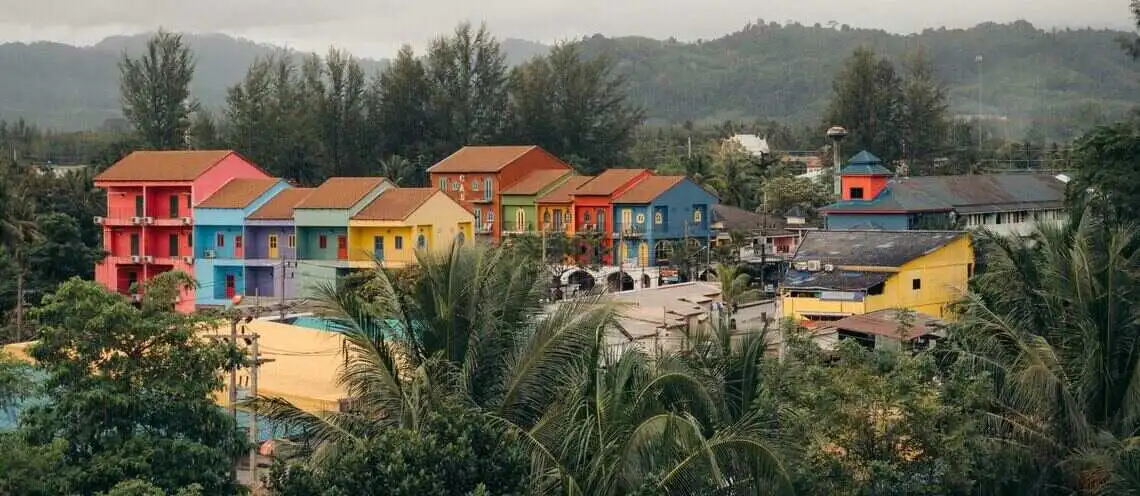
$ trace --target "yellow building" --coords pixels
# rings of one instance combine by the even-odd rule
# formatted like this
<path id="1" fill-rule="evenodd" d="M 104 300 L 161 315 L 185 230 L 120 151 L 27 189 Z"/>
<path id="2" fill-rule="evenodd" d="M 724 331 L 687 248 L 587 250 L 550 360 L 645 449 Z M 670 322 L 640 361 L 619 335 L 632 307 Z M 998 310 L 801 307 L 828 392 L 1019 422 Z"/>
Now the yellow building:
<path id="1" fill-rule="evenodd" d="M 468 241 L 473 239 L 474 215 L 442 192 L 433 188 L 392 188 L 384 192 L 349 219 L 349 260 L 356 267 L 371 267 L 374 261 L 381 261 L 385 267 L 399 268 L 415 263 L 415 250 L 436 250 L 449 248 L 454 241 Z"/>
<path id="2" fill-rule="evenodd" d="M 781 303 L 783 315 L 810 326 L 847 317 L 891 308 L 904 308 L 944 320 L 954 320 L 947 306 L 961 298 L 972 275 L 975 259 L 969 235 L 964 232 L 926 231 L 812 231 L 807 234 L 799 245 L 781 285 Z"/>

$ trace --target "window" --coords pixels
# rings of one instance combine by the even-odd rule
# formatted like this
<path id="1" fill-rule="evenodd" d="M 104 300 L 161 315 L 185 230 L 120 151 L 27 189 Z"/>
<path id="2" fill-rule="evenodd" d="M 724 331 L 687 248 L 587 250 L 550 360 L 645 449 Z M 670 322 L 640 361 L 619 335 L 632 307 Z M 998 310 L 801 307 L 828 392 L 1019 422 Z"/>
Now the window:
<path id="1" fill-rule="evenodd" d="M 452 183 L 452 191 L 458 192 L 460 189 L 460 185 L 461 185 L 459 181 L 456 181 Z"/>
<path id="2" fill-rule="evenodd" d="M 661 211 L 657 211 L 654 215 L 654 224 L 659 225 L 663 224 L 664 220 L 664 216 L 662 212 Z"/>
<path id="3" fill-rule="evenodd" d="M 136 233 L 132 233 L 129 238 L 130 242 L 130 254 L 133 256 L 138 256 L 140 253 L 140 236 Z"/>
<path id="4" fill-rule="evenodd" d="M 171 234 L 168 236 L 169 256 L 172 257 L 179 257 L 179 236 L 176 234 Z"/>
<path id="5" fill-rule="evenodd" d="M 853 199 L 864 199 L 864 191 L 862 187 L 852 187 L 849 192 L 850 198 Z"/>
<path id="6" fill-rule="evenodd" d="M 439 181 L 439 189 L 446 192 L 447 188 L 447 182 L 448 182 L 446 178 L 440 178 Z"/>
<path id="7" fill-rule="evenodd" d="M 395 236 L 394 243 L 394 248 L 397 250 L 402 250 L 403 248 L 403 237 L 401 236 Z"/>
<path id="8" fill-rule="evenodd" d="M 215 243 L 216 247 L 224 247 L 225 245 L 225 238 L 224 233 L 217 233 L 216 235 L 216 239 Z"/>
<path id="9" fill-rule="evenodd" d="M 481 226 L 482 224 L 482 212 L 481 208 L 477 207 L 474 210 L 474 217 L 476 226 Z"/>
<path id="10" fill-rule="evenodd" d="M 998 213 L 994 215 L 996 219 L 995 224 L 999 224 L 997 225 L 1003 224 L 1004 219 L 1004 215 L 1002 213 Z"/>
<path id="11" fill-rule="evenodd" d="M 493 210 L 489 210 L 488 209 L 486 218 L 487 222 L 494 222 L 495 215 Z"/>
<path id="12" fill-rule="evenodd" d="M 235 249 L 241 249 L 243 246 L 243 240 L 241 235 L 236 235 L 235 238 Z"/>
<path id="13" fill-rule="evenodd" d="M 384 249 L 384 236 L 374 236 L 373 243 L 373 250 L 374 254 L 378 257 L 382 256 Z"/>
<path id="14" fill-rule="evenodd" d="M 272 235 L 268 237 L 268 245 L 270 249 L 277 249 L 278 247 L 278 237 L 274 235 Z"/>
<path id="15" fill-rule="evenodd" d="M 667 241 L 656 241 L 654 252 L 654 258 L 659 265 L 664 262 L 668 262 L 672 254 L 672 243 Z"/>
<path id="16" fill-rule="evenodd" d="M 919 278 L 916 278 L 912 279 L 912 289 L 915 290 L 920 290 L 921 288 L 921 279 Z"/>
<path id="17" fill-rule="evenodd" d="M 327 247 L 327 236 L 325 235 L 320 235 L 318 241 L 319 249 L 326 249 Z"/>
<path id="18" fill-rule="evenodd" d="M 551 212 L 546 210 L 543 214 L 543 223 L 546 224 L 550 224 L 551 222 Z"/>
<path id="19" fill-rule="evenodd" d="M 639 212 L 636 216 L 636 223 L 639 224 L 644 224 L 646 219 L 644 214 Z"/>
<path id="20" fill-rule="evenodd" d="M 583 222 L 586 223 L 590 223 L 591 221 L 591 216 L 590 214 L 587 210 L 583 215 Z"/>
<path id="21" fill-rule="evenodd" d="M 472 192 L 479 191 L 480 186 L 480 182 L 479 179 L 473 179 L 471 182 L 471 188 Z"/>
<path id="22" fill-rule="evenodd" d="M 516 223 L 515 230 L 520 231 L 526 230 L 526 219 L 525 210 L 519 209 L 516 212 L 516 217 L 515 221 Z"/>
<path id="23" fill-rule="evenodd" d="M 138 194 L 135 198 L 135 216 L 140 217 L 145 216 L 144 201 L 144 197 Z"/>
<path id="24" fill-rule="evenodd" d="M 418 234 L 416 240 L 416 248 L 418 249 L 422 249 L 426 248 L 426 237 L 422 234 Z"/>
<path id="25" fill-rule="evenodd" d="M 187 239 L 187 246 L 189 247 L 193 247 L 193 236 L 192 232 L 188 232 L 186 233 Z"/>
<path id="26" fill-rule="evenodd" d="M 296 236 L 292 234 L 289 234 L 287 240 L 287 246 L 290 248 L 295 248 L 296 246 Z"/>
<path id="27" fill-rule="evenodd" d="M 179 197 L 176 195 L 172 195 L 169 199 L 169 218 L 176 218 L 180 216 L 179 201 Z"/>
<path id="28" fill-rule="evenodd" d="M 694 206 L 693 219 L 694 223 L 701 223 L 703 215 L 702 214 L 702 210 L 698 207 Z"/>
<path id="29" fill-rule="evenodd" d="M 490 178 L 486 178 L 484 181 L 484 200 L 491 200 L 492 196 L 493 184 L 493 180 Z"/>
<path id="30" fill-rule="evenodd" d="M 606 227 L 605 224 L 606 218 L 606 214 L 605 210 L 601 209 L 596 209 L 595 215 L 597 222 L 599 231 L 605 231 Z"/>

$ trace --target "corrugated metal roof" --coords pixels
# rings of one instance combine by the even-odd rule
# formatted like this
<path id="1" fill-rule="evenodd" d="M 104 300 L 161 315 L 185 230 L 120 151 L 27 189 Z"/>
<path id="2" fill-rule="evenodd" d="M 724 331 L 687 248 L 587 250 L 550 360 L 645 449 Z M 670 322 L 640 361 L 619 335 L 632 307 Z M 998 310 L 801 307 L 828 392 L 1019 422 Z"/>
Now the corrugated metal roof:
<path id="1" fill-rule="evenodd" d="M 847 165 L 840 170 L 839 176 L 889 176 L 893 174 L 890 170 L 883 166 L 882 160 L 867 151 L 861 151 L 849 160 Z"/>
<path id="2" fill-rule="evenodd" d="M 808 231 L 799 244 L 791 262 L 818 260 L 825 264 L 872 267 L 899 267 L 910 261 L 925 255 L 967 234 L 960 231 Z"/>
<path id="3" fill-rule="evenodd" d="M 193 181 L 233 152 L 229 150 L 199 150 L 195 151 L 134 151 L 95 177 L 94 181 Z"/>
<path id="4" fill-rule="evenodd" d="M 574 191 L 574 195 L 606 196 L 611 195 L 617 190 L 648 170 L 646 169 L 608 169 Z"/>
<path id="5" fill-rule="evenodd" d="M 790 268 L 786 273 L 782 283 L 783 287 L 793 289 L 816 290 L 851 291 L 865 290 L 885 282 L 893 274 L 888 272 L 876 272 L 844 271 L 838 270 L 830 272 L 822 271 L 799 271 Z"/>
<path id="6" fill-rule="evenodd" d="M 229 181 L 208 198 L 196 206 L 196 208 L 244 208 L 282 180 L 275 178 L 236 178 Z"/>
<path id="7" fill-rule="evenodd" d="M 572 173 L 568 170 L 556 169 L 545 169 L 531 172 L 514 184 L 503 190 L 500 194 L 509 195 L 535 195 L 551 184 Z"/>
<path id="8" fill-rule="evenodd" d="M 592 180 L 593 176 L 573 176 L 564 183 L 546 194 L 536 199 L 537 203 L 570 203 L 572 200 L 572 194 L 580 187 L 584 184 Z"/>
<path id="9" fill-rule="evenodd" d="M 841 201 L 820 209 L 825 212 L 898 211 L 947 211 L 954 210 L 960 213 L 995 212 L 1002 211 L 1061 208 L 1064 204 L 1065 184 L 1052 175 L 1031 173 L 1008 173 L 1004 174 L 984 174 L 949 176 L 928 176 L 904 178 L 892 181 L 883 192 L 871 201 Z"/>
<path id="10" fill-rule="evenodd" d="M 752 232 L 757 231 L 783 231 L 787 224 L 785 219 L 773 215 L 754 212 L 723 204 L 713 204 L 714 223 L 722 223 L 724 228 L 730 231 Z"/>
<path id="11" fill-rule="evenodd" d="M 351 207 L 361 200 L 371 191 L 379 187 L 388 180 L 382 177 L 333 177 L 328 179 L 303 201 L 294 208 L 299 209 L 346 209 Z"/>
<path id="12" fill-rule="evenodd" d="M 612 201 L 615 203 L 649 203 L 665 192 L 686 179 L 686 176 L 651 176 L 646 178 Z"/>
<path id="13" fill-rule="evenodd" d="M 281 191 L 263 205 L 248 216 L 247 219 L 254 220 L 290 220 L 294 218 L 293 211 L 295 206 L 302 201 L 316 189 L 314 188 L 289 188 Z"/>
<path id="14" fill-rule="evenodd" d="M 530 145 L 528 146 L 466 146 L 427 169 L 428 173 L 456 173 L 495 172 L 499 171 L 528 152 L 538 147 Z"/>
<path id="15" fill-rule="evenodd" d="M 905 329 L 905 334 L 900 337 L 900 318 L 898 309 L 884 309 L 860 315 L 853 315 L 834 322 L 829 323 L 817 329 L 816 333 L 827 329 L 838 330 L 845 330 L 892 338 L 902 338 L 909 341 L 922 336 L 931 335 L 939 335 L 943 322 L 935 317 L 920 313 L 914 313 L 912 324 Z"/>
<path id="16" fill-rule="evenodd" d="M 351 219 L 358 220 L 402 220 L 406 218 L 435 194 L 444 194 L 438 190 L 433 188 L 393 188 L 385 191 Z"/>

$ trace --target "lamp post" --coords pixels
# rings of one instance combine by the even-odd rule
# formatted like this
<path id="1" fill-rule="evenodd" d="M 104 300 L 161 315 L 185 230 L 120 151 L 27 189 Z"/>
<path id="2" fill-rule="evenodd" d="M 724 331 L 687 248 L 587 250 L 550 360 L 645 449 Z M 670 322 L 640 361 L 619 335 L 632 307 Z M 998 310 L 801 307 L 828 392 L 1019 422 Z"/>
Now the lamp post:
<path id="1" fill-rule="evenodd" d="M 848 132 L 843 126 L 833 126 L 826 131 L 826 136 L 832 141 L 833 161 L 832 171 L 833 173 L 833 193 L 838 197 L 841 193 L 841 184 L 839 176 L 841 161 L 840 145 L 844 138 L 848 136 Z"/>

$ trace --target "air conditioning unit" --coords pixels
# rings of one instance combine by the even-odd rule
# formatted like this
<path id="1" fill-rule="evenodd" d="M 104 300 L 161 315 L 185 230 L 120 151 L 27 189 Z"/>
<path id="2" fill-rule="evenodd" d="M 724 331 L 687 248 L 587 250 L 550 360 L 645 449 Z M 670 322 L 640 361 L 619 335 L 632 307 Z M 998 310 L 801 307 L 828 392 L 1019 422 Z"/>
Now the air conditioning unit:
<path id="1" fill-rule="evenodd" d="M 194 257 L 190 256 L 185 256 L 181 257 L 183 262 L 186 264 L 191 265 L 194 263 Z"/>
<path id="2" fill-rule="evenodd" d="M 153 256 L 143 256 L 142 259 L 143 259 L 143 263 L 145 263 L 149 264 L 154 262 L 154 260 Z"/>
<path id="3" fill-rule="evenodd" d="M 149 217 L 143 217 L 143 223 L 148 225 L 153 224 L 155 218 L 147 216 Z"/>
<path id="4" fill-rule="evenodd" d="M 183 217 L 181 218 L 183 226 L 184 225 L 191 225 L 192 223 L 192 218 L 190 217 Z"/>
<path id="5" fill-rule="evenodd" d="M 815 272 L 821 270 L 821 262 L 818 260 L 811 260 L 807 262 L 807 270 Z"/>
<path id="6" fill-rule="evenodd" d="M 822 269 L 826 272 L 832 272 L 835 270 L 835 266 L 832 264 L 824 264 Z"/>
<path id="7" fill-rule="evenodd" d="M 208 250 L 204 250 L 204 257 L 209 259 L 216 258 L 216 251 L 214 250 L 206 249 Z"/>
<path id="8" fill-rule="evenodd" d="M 803 271 L 807 270 L 808 266 L 807 262 L 798 261 L 794 262 L 793 266 L 795 270 L 799 271 Z"/>
<path id="9" fill-rule="evenodd" d="M 141 262 L 142 258 L 142 257 L 137 255 L 133 255 L 129 258 L 131 258 L 131 263 L 137 264 Z"/>
<path id="10" fill-rule="evenodd" d="M 93 219 L 94 224 L 99 225 L 103 225 L 105 222 L 105 218 L 101 216 L 95 216 Z"/>
<path id="11" fill-rule="evenodd" d="M 142 217 L 140 217 L 134 216 L 136 217 L 131 217 L 131 223 L 137 225 L 142 223 Z"/>
<path id="12" fill-rule="evenodd" d="M 593 230 L 594 230 L 596 225 L 594 224 L 584 224 L 584 229 L 588 231 Z"/>

